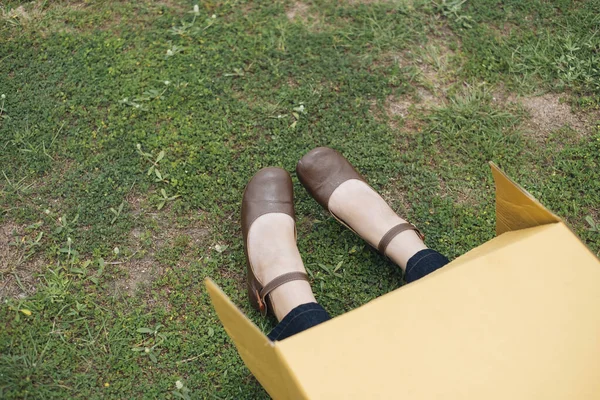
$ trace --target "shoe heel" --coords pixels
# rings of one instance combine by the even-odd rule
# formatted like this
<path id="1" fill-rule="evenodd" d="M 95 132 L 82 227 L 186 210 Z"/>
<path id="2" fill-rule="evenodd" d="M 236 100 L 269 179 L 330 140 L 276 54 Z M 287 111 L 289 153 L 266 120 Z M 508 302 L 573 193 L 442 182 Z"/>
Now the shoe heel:
<path id="1" fill-rule="evenodd" d="M 251 305 L 255 310 L 261 312 L 260 305 L 258 296 L 258 292 L 250 282 L 247 282 L 247 288 L 248 298 Z"/>

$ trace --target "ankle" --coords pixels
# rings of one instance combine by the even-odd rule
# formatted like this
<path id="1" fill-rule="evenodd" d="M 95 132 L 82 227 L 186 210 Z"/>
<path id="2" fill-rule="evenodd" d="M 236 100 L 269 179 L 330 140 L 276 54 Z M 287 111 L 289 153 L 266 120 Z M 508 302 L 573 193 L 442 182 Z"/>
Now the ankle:
<path id="1" fill-rule="evenodd" d="M 317 302 L 312 291 L 310 284 L 306 281 L 293 281 L 282 285 L 271 292 L 270 296 L 273 312 L 278 321 L 280 321 L 291 311 L 295 308 L 303 304 Z"/>
<path id="2" fill-rule="evenodd" d="M 254 221 L 248 233 L 247 247 L 249 259 L 256 278 L 265 286 L 274 279 L 286 273 L 295 272 L 306 272 L 297 246 L 294 231 L 294 221 L 289 215 L 273 213 L 264 215 Z M 309 283 L 305 281 L 292 281 L 284 284 L 271 291 L 269 296 L 273 312 L 280 322 L 291 310 L 302 304 L 316 302 Z"/>
<path id="3" fill-rule="evenodd" d="M 428 248 L 414 230 L 410 230 L 398 234 L 389 244 L 385 253 L 388 257 L 404 271 L 410 258 L 420 251 Z"/>

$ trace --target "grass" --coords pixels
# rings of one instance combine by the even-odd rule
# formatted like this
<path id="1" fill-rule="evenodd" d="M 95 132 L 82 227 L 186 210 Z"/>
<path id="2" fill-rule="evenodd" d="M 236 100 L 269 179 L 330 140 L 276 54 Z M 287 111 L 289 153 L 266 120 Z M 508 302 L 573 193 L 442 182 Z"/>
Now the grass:
<path id="1" fill-rule="evenodd" d="M 487 163 L 491 159 L 569 223 L 595 254 L 600 253 L 600 236 L 585 219 L 600 222 L 600 95 L 598 2 L 542 1 L 484 1 L 343 2 L 320 0 L 299 3 L 276 1 L 203 1 L 195 15 L 192 1 L 23 2 L 10 0 L 0 6 L 0 106 L 0 238 L 11 244 L 0 243 L 0 398 L 264 398 L 268 397 L 244 366 L 215 315 L 201 282 L 210 275 L 265 332 L 275 325 L 251 310 L 244 296 L 244 256 L 238 220 L 241 194 L 247 181 L 259 168 L 274 165 L 293 171 L 298 158 L 315 146 L 326 145 L 341 150 L 394 207 L 425 231 L 430 246 L 454 258 L 494 236 L 493 185 Z M 300 247 L 318 300 L 337 316 L 401 285 L 397 269 L 325 214 L 294 178 Z M 550 125 L 541 130 L 524 101 L 546 93 L 552 104 L 569 104 L 569 119 L 584 121 L 576 126 Z M 328 273 L 342 262 L 338 276 Z"/>

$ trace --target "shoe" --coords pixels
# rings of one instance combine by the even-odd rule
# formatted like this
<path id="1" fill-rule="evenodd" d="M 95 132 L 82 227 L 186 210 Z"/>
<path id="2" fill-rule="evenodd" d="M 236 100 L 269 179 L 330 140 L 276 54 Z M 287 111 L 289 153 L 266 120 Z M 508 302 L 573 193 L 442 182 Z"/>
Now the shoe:
<path id="1" fill-rule="evenodd" d="M 303 157 L 298 163 L 296 169 L 297 175 L 301 183 L 313 198 L 337 220 L 342 224 L 351 230 L 356 233 L 356 231 L 333 213 L 328 206 L 329 199 L 337 187 L 348 180 L 355 179 L 367 183 L 366 181 L 346 159 L 338 151 L 325 147 L 319 147 L 312 150 Z M 387 247 L 394 237 L 407 230 L 414 230 L 421 239 L 424 240 L 424 236 L 417 227 L 410 223 L 401 223 L 390 229 L 381 239 L 376 247 L 379 252 L 384 255 Z"/>
<path id="2" fill-rule="evenodd" d="M 289 173 L 281 168 L 269 167 L 258 171 L 247 185 L 243 195 L 241 218 L 244 246 L 247 262 L 247 281 L 248 295 L 251 305 L 264 316 L 272 312 L 272 305 L 268 296 L 270 292 L 285 283 L 296 280 L 308 280 L 308 276 L 302 272 L 293 272 L 282 274 L 266 284 L 256 277 L 248 255 L 248 234 L 253 222 L 262 215 L 273 213 L 283 213 L 289 215 L 295 220 L 295 215 L 293 201 L 293 186 Z"/>

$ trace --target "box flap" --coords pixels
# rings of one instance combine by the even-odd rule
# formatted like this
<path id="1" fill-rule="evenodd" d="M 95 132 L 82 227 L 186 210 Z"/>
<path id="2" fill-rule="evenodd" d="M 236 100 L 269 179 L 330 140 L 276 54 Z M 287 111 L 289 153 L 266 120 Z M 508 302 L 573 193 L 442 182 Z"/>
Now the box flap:
<path id="1" fill-rule="evenodd" d="M 533 227 L 550 223 L 559 222 L 560 218 L 555 215 L 546 208 L 524 189 L 512 180 L 492 162 L 490 163 L 496 187 L 496 231 L 497 235 L 510 231 Z"/>
<path id="2" fill-rule="evenodd" d="M 207 278 L 205 283 L 216 311 L 227 333 L 233 341 L 245 364 L 269 394 L 275 399 L 305 399 L 306 397 L 301 387 L 289 370 L 285 360 L 278 354 L 279 350 L 231 301 L 211 279 Z"/>
<path id="3" fill-rule="evenodd" d="M 412 283 L 341 316 L 277 343 L 281 353 L 311 399 L 361 399 L 386 398 L 435 399 L 588 399 L 600 397 L 600 292 L 600 263 L 565 225 L 561 222 L 506 233 L 485 244 L 485 252 L 478 249 L 454 260 L 460 267 L 437 270 L 425 279 Z"/>

